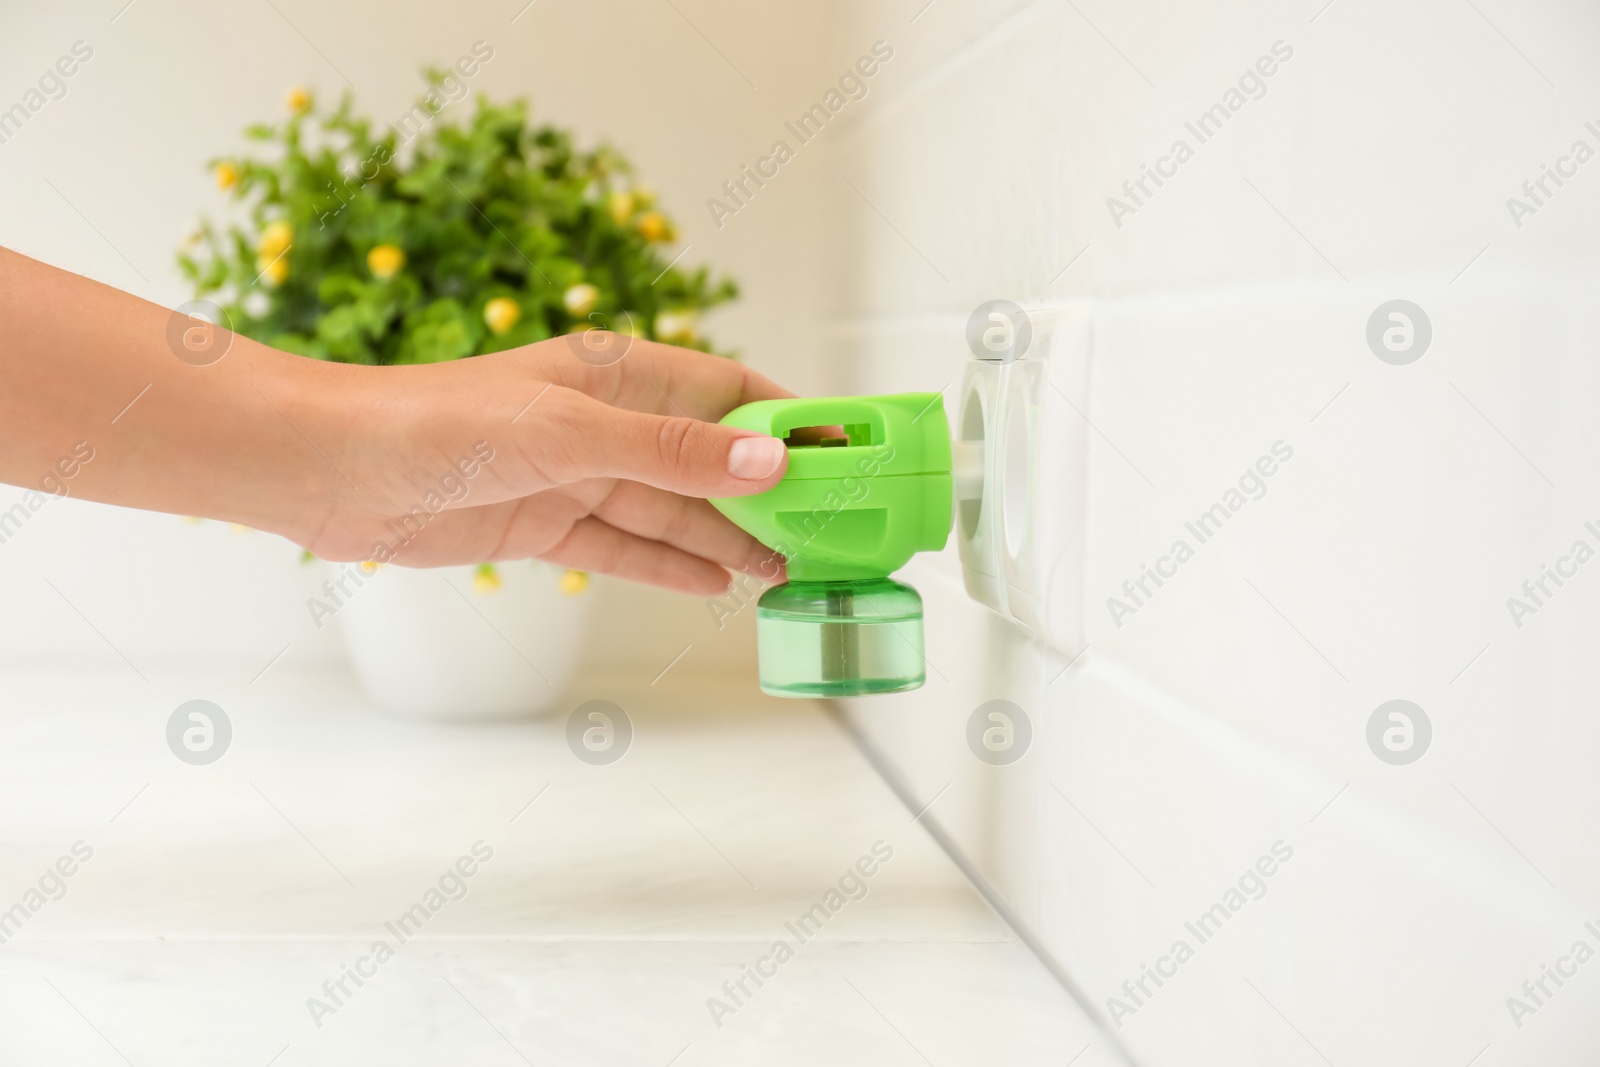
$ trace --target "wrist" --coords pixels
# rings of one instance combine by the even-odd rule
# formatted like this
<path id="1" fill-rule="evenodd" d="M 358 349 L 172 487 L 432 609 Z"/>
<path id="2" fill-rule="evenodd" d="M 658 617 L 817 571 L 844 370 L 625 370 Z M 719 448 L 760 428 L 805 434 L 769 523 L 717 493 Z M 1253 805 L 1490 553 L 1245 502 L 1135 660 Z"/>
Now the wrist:
<path id="1" fill-rule="evenodd" d="M 245 400 L 264 429 L 257 437 L 272 453 L 246 465 L 259 473 L 257 482 L 239 487 L 251 498 L 240 505 L 257 516 L 249 525 L 278 534 L 306 547 L 311 546 L 338 508 L 351 504 L 355 488 L 340 471 L 351 466 L 352 444 L 360 438 L 360 429 L 352 425 L 354 391 L 349 368 L 260 346 L 252 350 L 244 380 Z"/>

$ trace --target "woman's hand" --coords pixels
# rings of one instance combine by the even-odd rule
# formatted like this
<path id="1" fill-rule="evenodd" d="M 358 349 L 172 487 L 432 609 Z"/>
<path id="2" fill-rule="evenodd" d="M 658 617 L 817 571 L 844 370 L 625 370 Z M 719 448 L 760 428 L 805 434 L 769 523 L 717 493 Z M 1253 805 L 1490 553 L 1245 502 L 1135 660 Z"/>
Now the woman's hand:
<path id="1" fill-rule="evenodd" d="M 754 493 L 775 485 L 786 468 L 786 447 L 775 439 L 715 424 L 740 403 L 788 395 L 760 375 L 728 360 L 640 340 L 606 360 L 577 338 L 559 338 L 504 353 L 427 366 L 361 367 L 315 362 L 224 332 L 197 358 L 183 343 L 197 323 L 133 296 L 0 248 L 0 481 L 35 489 L 29 507 L 54 494 L 234 522 L 281 534 L 326 558 L 430 566 L 533 557 L 700 594 L 718 594 L 728 586 L 727 570 L 756 570 L 765 579 L 780 575 L 780 561 L 708 505 L 703 497 Z"/>
<path id="2" fill-rule="evenodd" d="M 512 351 L 443 364 L 388 369 L 311 364 L 316 380 L 278 398 L 263 390 L 294 422 L 323 427 L 318 444 L 333 475 L 325 507 L 296 539 L 321 558 L 431 566 L 533 557 L 698 594 L 718 594 L 728 587 L 728 569 L 777 577 L 782 561 L 701 499 L 758 492 L 778 482 L 786 466 L 786 446 L 777 439 L 715 424 L 741 403 L 790 395 L 739 363 L 706 354 L 612 335 L 613 347 L 627 346 L 624 356 L 598 366 L 592 348 L 561 337 Z"/>

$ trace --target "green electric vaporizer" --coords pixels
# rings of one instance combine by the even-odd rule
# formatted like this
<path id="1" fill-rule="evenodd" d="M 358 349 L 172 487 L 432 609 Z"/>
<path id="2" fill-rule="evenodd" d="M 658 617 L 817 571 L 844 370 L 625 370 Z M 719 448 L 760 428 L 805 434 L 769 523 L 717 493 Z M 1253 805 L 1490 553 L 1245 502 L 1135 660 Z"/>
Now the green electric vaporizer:
<path id="1" fill-rule="evenodd" d="M 920 687 L 925 679 L 921 598 L 914 589 L 889 577 L 920 551 L 937 551 L 945 545 L 952 522 L 951 440 L 940 393 L 760 401 L 737 408 L 722 423 L 784 439 L 790 450 L 785 478 L 762 494 L 711 500 L 724 515 L 787 559 L 788 582 L 765 591 L 757 606 L 760 686 L 768 694 L 795 697 L 846 696 L 904 691 Z"/>

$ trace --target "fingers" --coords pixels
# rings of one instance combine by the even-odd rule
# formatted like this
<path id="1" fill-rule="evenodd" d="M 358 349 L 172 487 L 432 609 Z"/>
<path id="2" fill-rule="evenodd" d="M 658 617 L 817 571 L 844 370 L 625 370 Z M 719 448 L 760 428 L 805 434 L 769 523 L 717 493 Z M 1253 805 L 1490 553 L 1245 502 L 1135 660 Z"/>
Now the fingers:
<path id="1" fill-rule="evenodd" d="M 622 358 L 605 366 L 592 365 L 577 356 L 565 338 L 556 338 L 536 346 L 549 361 L 552 380 L 607 402 L 636 410 L 716 421 L 738 406 L 758 400 L 787 398 L 793 394 L 736 360 L 641 339 L 633 341 Z"/>
<path id="2" fill-rule="evenodd" d="M 783 572 L 781 556 L 735 525 L 705 501 L 682 496 L 637 483 L 623 481 L 594 512 L 595 516 L 624 531 L 655 541 L 667 543 L 732 570 L 757 575 L 769 581 L 781 578 Z"/>
<path id="3" fill-rule="evenodd" d="M 625 478 L 686 496 L 711 497 L 746 495 L 768 489 L 781 479 L 787 467 L 787 448 L 780 439 L 681 416 L 663 416 L 616 407 L 570 389 L 554 388 L 518 427 L 525 456 L 538 476 L 563 484 L 596 477 Z"/>
<path id="4" fill-rule="evenodd" d="M 730 581 L 728 573 L 716 564 L 675 547 L 621 530 L 597 518 L 587 517 L 574 524 L 566 537 L 553 548 L 543 553 L 542 558 L 569 568 L 607 574 L 694 595 L 717 596 L 727 591 Z"/>
<path id="5" fill-rule="evenodd" d="M 430 567 L 482 561 L 540 558 L 576 569 L 605 573 L 697 595 L 716 596 L 728 590 L 730 570 L 750 574 L 767 583 L 784 579 L 783 558 L 749 536 L 705 502 L 635 483 L 619 482 L 609 490 L 597 489 L 590 501 L 568 498 L 565 491 L 504 503 L 439 512 L 421 532 L 401 548 L 390 561 L 406 567 Z M 322 548 L 325 559 L 364 559 L 361 549 L 342 555 L 337 548 Z M 590 497 L 585 489 L 577 497 Z"/>
<path id="6" fill-rule="evenodd" d="M 718 419 L 734 408 L 756 400 L 788 398 L 794 395 L 740 361 L 693 350 L 642 340 L 636 342 L 619 365 L 629 386 L 659 389 L 684 414 L 699 418 Z"/>

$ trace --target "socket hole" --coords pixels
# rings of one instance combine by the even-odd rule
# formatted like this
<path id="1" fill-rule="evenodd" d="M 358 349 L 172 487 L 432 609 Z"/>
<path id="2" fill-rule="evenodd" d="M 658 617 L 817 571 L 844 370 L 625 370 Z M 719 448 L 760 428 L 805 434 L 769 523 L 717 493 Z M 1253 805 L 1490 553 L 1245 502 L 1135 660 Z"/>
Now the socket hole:
<path id="1" fill-rule="evenodd" d="M 961 418 L 959 437 L 961 441 L 982 443 L 985 437 L 986 415 L 981 394 L 975 389 L 968 393 Z M 979 528 L 984 494 L 980 493 L 973 497 L 959 500 L 957 506 L 959 521 L 964 538 L 969 542 L 975 537 Z"/>

